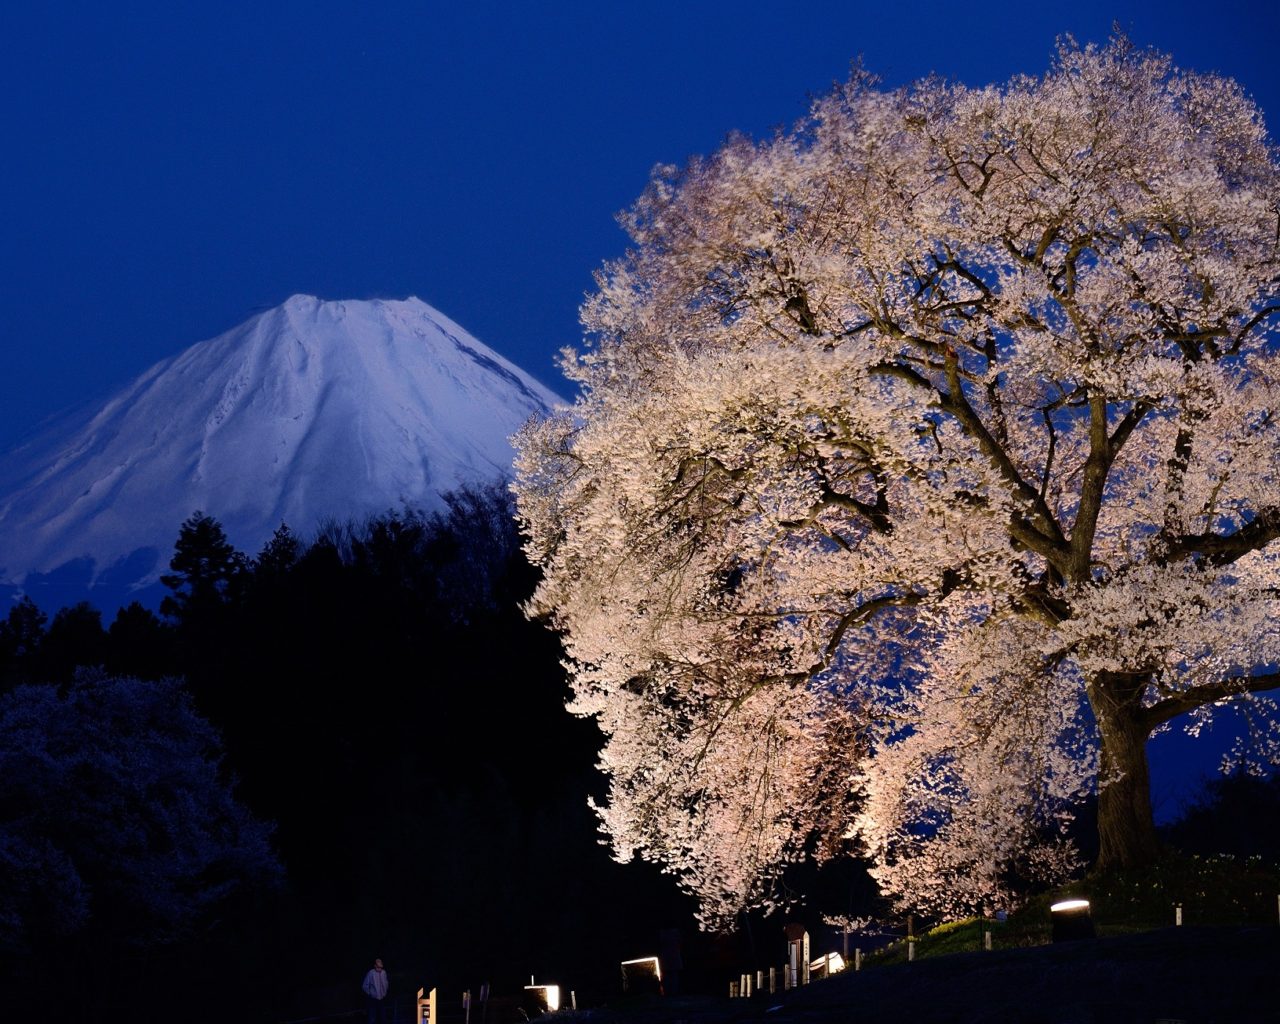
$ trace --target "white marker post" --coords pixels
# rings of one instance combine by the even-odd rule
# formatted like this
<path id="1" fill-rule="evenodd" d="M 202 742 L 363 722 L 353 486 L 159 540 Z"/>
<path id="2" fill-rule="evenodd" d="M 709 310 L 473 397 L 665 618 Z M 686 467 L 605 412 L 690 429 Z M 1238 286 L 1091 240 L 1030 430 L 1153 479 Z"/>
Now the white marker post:
<path id="1" fill-rule="evenodd" d="M 437 990 L 433 987 L 429 993 L 425 993 L 423 988 L 418 988 L 417 993 L 417 1024 L 436 1024 L 438 1018 L 436 1010 Z"/>

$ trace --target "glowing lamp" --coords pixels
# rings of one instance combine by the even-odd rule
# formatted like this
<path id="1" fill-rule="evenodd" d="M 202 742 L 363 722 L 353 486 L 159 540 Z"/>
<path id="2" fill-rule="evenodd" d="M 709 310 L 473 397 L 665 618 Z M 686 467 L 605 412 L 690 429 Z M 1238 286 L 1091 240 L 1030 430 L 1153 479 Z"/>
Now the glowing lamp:
<path id="1" fill-rule="evenodd" d="M 661 970 L 659 958 L 656 955 L 621 961 L 623 992 L 648 992 L 654 994 L 662 994 Z"/>
<path id="2" fill-rule="evenodd" d="M 1052 924 L 1052 942 L 1069 941 L 1095 937 L 1089 901 L 1084 899 L 1069 899 L 1053 903 L 1050 908 Z"/>
<path id="3" fill-rule="evenodd" d="M 536 1004 L 536 1010 L 544 1012 L 556 1012 L 560 1006 L 560 985 L 530 985 L 524 986 L 526 992 L 530 993 Z"/>
<path id="4" fill-rule="evenodd" d="M 840 952 L 830 952 L 811 962 L 810 967 L 811 978 L 828 977 L 845 969 L 846 964 Z"/>

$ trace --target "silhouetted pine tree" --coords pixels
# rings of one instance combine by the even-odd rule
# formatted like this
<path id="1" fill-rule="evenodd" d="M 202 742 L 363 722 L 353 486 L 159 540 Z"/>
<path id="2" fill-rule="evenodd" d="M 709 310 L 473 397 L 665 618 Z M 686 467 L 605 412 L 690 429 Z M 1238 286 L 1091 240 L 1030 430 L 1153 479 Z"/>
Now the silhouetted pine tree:
<path id="1" fill-rule="evenodd" d="M 102 625 L 100 611 L 85 600 L 74 605 L 60 609 L 53 617 L 40 643 L 35 675 L 41 682 L 67 683 L 73 678 L 77 667 L 103 667 L 107 652 L 107 635 Z"/>
<path id="2" fill-rule="evenodd" d="M 240 660 L 236 652 L 237 618 L 251 568 L 248 559 L 231 545 L 219 521 L 198 510 L 181 524 L 170 563 L 170 572 L 159 579 L 172 592 L 161 601 L 160 611 L 174 625 L 178 665 L 202 713 L 224 727 L 242 703 L 230 690 L 236 685 L 248 685 L 243 673 L 237 674 L 234 668 Z"/>
<path id="3" fill-rule="evenodd" d="M 230 544 L 220 523 L 203 512 L 198 510 L 182 523 L 170 564 L 171 573 L 160 576 L 161 583 L 173 592 L 161 601 L 161 613 L 174 619 L 181 624 L 222 606 L 238 597 L 249 568 L 246 558 Z"/>
<path id="4" fill-rule="evenodd" d="M 46 615 L 29 596 L 24 596 L 10 608 L 4 620 L 0 622 L 0 693 L 22 682 L 32 681 L 37 655 L 45 633 Z"/>
<path id="5" fill-rule="evenodd" d="M 302 550 L 302 544 L 286 522 L 282 522 L 259 553 L 253 564 L 253 572 L 258 582 L 265 576 L 277 578 L 285 574 L 295 566 Z"/>
<path id="6" fill-rule="evenodd" d="M 1216 777 L 1208 782 L 1203 793 L 1178 819 L 1162 829 L 1163 838 L 1173 846 L 1187 853 L 1202 855 L 1224 854 L 1242 857 L 1257 856 L 1280 863 L 1280 772 L 1261 778 L 1238 771 L 1230 775 Z"/>
<path id="7" fill-rule="evenodd" d="M 107 632 L 107 645 L 106 665 L 109 673 L 149 680 L 180 674 L 174 647 L 173 627 L 165 623 L 151 610 L 134 601 L 118 610 L 116 616 Z"/>

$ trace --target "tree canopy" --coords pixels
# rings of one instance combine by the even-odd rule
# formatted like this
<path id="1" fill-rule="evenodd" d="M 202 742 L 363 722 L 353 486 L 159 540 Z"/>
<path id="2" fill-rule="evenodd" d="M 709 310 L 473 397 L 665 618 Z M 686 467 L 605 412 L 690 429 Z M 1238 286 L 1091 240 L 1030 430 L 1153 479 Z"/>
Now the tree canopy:
<path id="1" fill-rule="evenodd" d="M 161 576 L 160 581 L 172 592 L 161 601 L 161 613 L 180 621 L 189 620 L 225 604 L 234 594 L 235 587 L 244 581 L 249 565 L 248 560 L 230 544 L 219 521 L 198 509 L 182 523 L 170 563 L 170 573 Z"/>
<path id="2" fill-rule="evenodd" d="M 235 798 L 232 781 L 223 771 L 220 739 L 194 708 L 178 680 L 141 681 L 84 669 L 67 688 L 25 684 L 0 697 L 0 774 L 5 779 L 0 814 L 0 950 L 22 949 L 58 937 L 87 934 L 100 941 L 148 948 L 174 942 L 211 921 L 211 912 L 235 892 L 268 888 L 280 881 L 280 868 L 270 844 L 270 831 Z"/>
<path id="3" fill-rule="evenodd" d="M 1139 864 L 1156 852 L 1144 741 L 1173 722 L 1195 729 L 1221 704 L 1244 706 L 1261 734 L 1256 757 L 1275 759 L 1276 714 L 1263 692 L 1280 686 L 1280 369 L 1274 323 L 1280 306 L 1280 165 L 1259 111 L 1231 79 L 1176 68 L 1168 57 L 1117 38 L 1102 48 L 1064 41 L 1047 73 L 977 89 L 933 78 L 888 91 L 858 67 L 796 126 L 762 142 L 733 136 L 712 156 L 658 169 L 623 221 L 634 245 L 602 269 L 582 311 L 587 343 L 563 362 L 581 390 L 571 409 L 527 425 L 519 439 L 517 495 L 529 553 L 546 574 L 528 609 L 562 633 L 573 676 L 572 710 L 595 717 L 608 739 L 600 763 L 611 785 L 600 815 L 617 854 L 659 861 L 699 895 L 708 923 L 773 899 L 771 881 L 795 858 L 861 848 L 875 859 L 878 882 L 905 906 L 954 914 L 1008 900 L 1013 879 L 1058 877 L 1076 864 L 1064 830 L 1074 801 L 1097 788 L 1100 866 Z"/>

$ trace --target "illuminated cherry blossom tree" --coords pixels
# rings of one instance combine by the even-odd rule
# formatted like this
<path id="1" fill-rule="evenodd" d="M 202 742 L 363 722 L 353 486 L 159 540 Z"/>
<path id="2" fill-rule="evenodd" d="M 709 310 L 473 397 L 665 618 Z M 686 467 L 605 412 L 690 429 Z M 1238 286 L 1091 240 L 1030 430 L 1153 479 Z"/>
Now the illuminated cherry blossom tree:
<path id="1" fill-rule="evenodd" d="M 601 820 L 617 856 L 659 861 L 700 897 L 708 924 L 771 901 L 777 874 L 796 858 L 858 848 L 873 856 L 880 884 L 905 905 L 953 914 L 1007 898 L 1012 879 L 1058 876 L 1074 863 L 1063 833 L 1073 802 L 1097 787 L 1101 867 L 1141 864 L 1157 854 L 1144 742 L 1170 723 L 1197 729 L 1221 705 L 1241 706 L 1261 733 L 1250 754 L 1273 760 L 1276 717 L 1265 691 L 1280 687 L 1280 367 L 1275 330 L 1280 274 L 1280 167 L 1258 110 L 1230 79 L 1185 71 L 1119 37 L 1103 48 L 1063 42 L 1048 73 L 978 89 L 933 79 L 887 91 L 858 68 L 795 128 L 762 142 L 733 137 L 712 157 L 660 168 L 624 220 L 634 247 L 602 270 L 583 310 L 587 344 L 564 361 L 581 390 L 572 408 L 527 425 L 518 439 L 518 511 L 544 580 L 529 609 L 562 633 L 573 683 L 572 710 L 598 720 L 610 789 Z"/>

